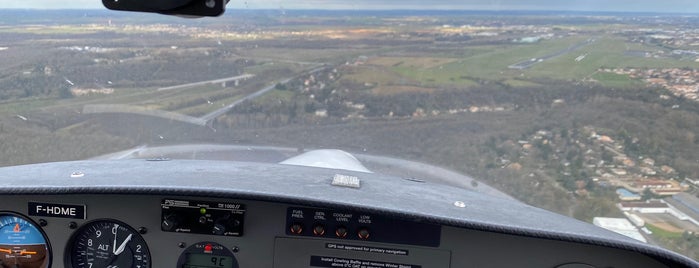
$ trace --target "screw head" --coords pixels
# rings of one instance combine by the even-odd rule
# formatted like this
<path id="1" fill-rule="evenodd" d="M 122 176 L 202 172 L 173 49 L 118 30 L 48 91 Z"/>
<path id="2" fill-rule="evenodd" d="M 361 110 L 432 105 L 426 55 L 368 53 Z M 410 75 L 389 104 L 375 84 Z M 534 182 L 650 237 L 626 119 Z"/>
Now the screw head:
<path id="1" fill-rule="evenodd" d="M 78 226 L 79 225 L 75 222 L 70 222 L 68 226 L 70 229 L 76 229 Z"/>
<path id="2" fill-rule="evenodd" d="M 44 219 L 40 219 L 39 221 L 39 225 L 42 227 L 44 227 L 48 225 L 48 222 Z"/>

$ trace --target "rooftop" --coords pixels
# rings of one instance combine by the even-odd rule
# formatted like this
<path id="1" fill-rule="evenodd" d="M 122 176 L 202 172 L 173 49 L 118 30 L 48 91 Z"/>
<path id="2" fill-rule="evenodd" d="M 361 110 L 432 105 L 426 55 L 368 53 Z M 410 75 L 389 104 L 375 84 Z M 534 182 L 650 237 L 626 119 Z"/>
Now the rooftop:
<path id="1" fill-rule="evenodd" d="M 593 224 L 600 227 L 623 235 L 643 242 L 648 242 L 638 230 L 630 221 L 624 218 L 614 218 L 598 217 L 593 218 Z"/>
<path id="2" fill-rule="evenodd" d="M 622 207 L 631 208 L 635 207 L 640 208 L 666 208 L 669 206 L 665 203 L 657 201 L 651 201 L 653 202 L 646 201 L 648 202 L 621 202 L 618 204 Z"/>
<path id="3" fill-rule="evenodd" d="M 665 201 L 673 206 L 690 217 L 699 222 L 699 206 L 697 206 L 699 202 L 698 198 L 686 193 L 679 193 L 665 199 Z"/>
<path id="4" fill-rule="evenodd" d="M 616 192 L 619 196 L 624 197 L 639 197 L 639 195 L 631 192 L 629 190 L 622 188 L 618 189 L 617 188 Z"/>
<path id="5" fill-rule="evenodd" d="M 634 184 L 640 186 L 644 185 L 651 186 L 672 186 L 672 183 L 664 181 L 656 180 L 639 180 L 641 181 L 634 182 Z"/>
<path id="6" fill-rule="evenodd" d="M 672 198 L 676 200 L 686 206 L 690 209 L 697 213 L 699 213 L 699 198 L 690 194 L 682 192 L 675 195 Z"/>

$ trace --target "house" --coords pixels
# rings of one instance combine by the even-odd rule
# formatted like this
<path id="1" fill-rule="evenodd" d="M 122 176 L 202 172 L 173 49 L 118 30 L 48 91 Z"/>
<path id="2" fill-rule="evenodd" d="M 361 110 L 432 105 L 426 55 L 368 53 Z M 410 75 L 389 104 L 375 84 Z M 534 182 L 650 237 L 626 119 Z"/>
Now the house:
<path id="1" fill-rule="evenodd" d="M 645 189 L 647 188 L 652 189 L 666 189 L 673 188 L 674 185 L 671 182 L 654 179 L 648 179 L 646 180 L 640 180 L 636 181 L 631 184 L 633 187 Z"/>
<path id="2" fill-rule="evenodd" d="M 640 192 L 646 189 L 650 189 L 651 192 L 658 195 L 669 196 L 685 191 L 687 186 L 683 187 L 677 181 L 671 180 L 645 179 L 632 182 L 627 189 L 636 192 Z"/>
<path id="3" fill-rule="evenodd" d="M 641 200 L 642 197 L 639 195 L 631 192 L 626 189 L 622 188 L 618 189 L 617 188 L 616 192 L 620 200 L 625 201 L 634 201 Z"/>
<path id="4" fill-rule="evenodd" d="M 315 112 L 315 116 L 320 117 L 327 117 L 328 115 L 328 114 L 327 110 L 323 109 L 319 110 L 316 110 Z"/>
<path id="5" fill-rule="evenodd" d="M 666 165 L 662 165 L 661 167 L 661 171 L 667 174 L 675 173 L 675 172 L 674 168 L 671 167 Z"/>
<path id="6" fill-rule="evenodd" d="M 613 173 L 617 175 L 622 176 L 627 174 L 627 171 L 625 169 L 618 168 L 614 168 L 610 169 L 612 173 Z"/>
<path id="7" fill-rule="evenodd" d="M 655 175 L 656 173 L 656 171 L 649 167 L 641 167 L 640 170 L 643 174 L 648 175 Z"/>
<path id="8" fill-rule="evenodd" d="M 652 200 L 643 202 L 639 201 L 631 202 L 627 201 L 618 203 L 617 206 L 620 210 L 627 212 L 650 213 L 668 213 L 669 209 L 670 209 L 668 205 L 664 202 L 659 200 Z"/>
<path id="9" fill-rule="evenodd" d="M 613 143 L 614 141 L 611 137 L 604 135 L 600 135 L 602 136 L 599 136 L 598 140 L 601 142 L 606 143 Z"/>

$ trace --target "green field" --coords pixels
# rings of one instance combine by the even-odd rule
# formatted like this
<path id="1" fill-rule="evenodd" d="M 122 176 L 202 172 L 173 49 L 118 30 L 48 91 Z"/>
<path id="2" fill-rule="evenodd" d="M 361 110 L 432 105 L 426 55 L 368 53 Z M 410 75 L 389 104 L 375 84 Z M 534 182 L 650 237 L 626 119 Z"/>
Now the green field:
<path id="1" fill-rule="evenodd" d="M 350 69 L 343 74 L 343 79 L 362 84 L 367 83 L 376 85 L 412 84 L 420 82 L 415 80 L 417 78 L 408 78 L 404 75 L 398 73 L 385 67 L 379 66 L 358 66 Z"/>
<path id="2" fill-rule="evenodd" d="M 16 27 L 0 27 L 0 32 L 9 33 L 20 33 L 43 34 L 77 34 L 75 35 L 84 34 L 90 34 L 94 33 L 101 32 L 106 28 L 85 27 L 84 25 L 60 25 L 58 26 L 38 26 Z"/>
<path id="3" fill-rule="evenodd" d="M 441 85 L 464 86 L 468 87 L 478 85 L 478 80 L 501 81 L 513 87 L 529 87 L 538 85 L 535 81 L 539 79 L 568 80 L 567 81 L 593 79 L 605 86 L 614 87 L 624 87 L 641 86 L 644 82 L 619 75 L 598 73 L 599 68 L 699 68 L 699 62 L 666 57 L 662 58 L 650 58 L 625 55 L 627 50 L 650 51 L 662 50 L 655 46 L 627 42 L 620 37 L 610 36 L 595 37 L 591 36 L 575 36 L 549 40 L 528 44 L 515 44 L 480 46 L 473 47 L 477 53 L 458 58 L 451 57 L 439 58 L 414 56 L 410 57 L 377 57 L 369 60 L 370 67 L 359 67 L 346 77 L 359 82 L 366 82 L 381 85 L 395 84 L 399 81 L 432 87 Z M 521 70 L 508 69 L 509 65 L 529 59 L 544 57 L 591 38 L 595 41 L 574 51 L 540 62 L 527 69 Z M 574 60 L 584 55 L 581 61 Z M 398 51 L 391 54 L 400 54 Z"/>
<path id="4" fill-rule="evenodd" d="M 682 237 L 682 233 L 670 232 L 655 226 L 651 224 L 646 224 L 645 227 L 647 227 L 653 234 L 651 235 L 658 237 L 674 239 Z"/>
<path id="5" fill-rule="evenodd" d="M 210 104 L 206 103 L 198 105 L 189 106 L 181 109 L 173 110 L 175 112 L 187 115 L 194 116 L 200 116 L 204 115 L 231 103 L 243 97 L 241 95 L 232 97 L 226 98 L 215 101 Z"/>
<path id="6" fill-rule="evenodd" d="M 54 98 L 36 98 L 34 99 L 29 99 L 17 100 L 9 102 L 4 102 L 0 103 L 0 114 L 4 114 L 12 116 L 37 109 L 56 104 L 58 100 Z"/>
<path id="7" fill-rule="evenodd" d="M 324 49 L 320 50 L 316 49 L 294 48 L 254 48 L 239 52 L 243 55 L 241 56 L 253 58 L 274 60 L 283 61 L 290 61 L 321 62 L 332 61 L 338 58 L 344 57 L 348 59 L 372 52 L 372 50 L 362 49 Z"/>
<path id="8" fill-rule="evenodd" d="M 611 68 L 624 68 L 628 67 L 639 68 L 680 68 L 684 67 L 699 68 L 699 63 L 691 61 L 682 61 L 671 58 L 647 58 L 635 56 L 628 56 L 623 53 L 628 50 L 657 51 L 658 47 L 644 45 L 636 43 L 628 43 L 617 37 L 600 37 L 595 42 L 578 50 L 546 61 L 535 65 L 530 69 L 524 71 L 524 75 L 532 77 L 546 77 L 569 80 L 574 79 L 578 80 L 590 77 L 600 68 L 604 67 Z M 605 78 L 610 78 L 609 82 L 613 85 L 618 85 L 619 78 L 609 77 L 604 77 L 600 82 L 605 83 Z M 575 58 L 584 54 L 588 55 L 579 62 L 575 62 Z M 621 84 L 632 85 L 632 83 L 623 83 Z"/>
<path id="9" fill-rule="evenodd" d="M 495 80 L 505 80 L 513 86 L 529 86 L 534 85 L 520 80 L 516 81 L 511 79 L 518 76 L 523 72 L 508 69 L 509 65 L 531 58 L 542 57 L 556 52 L 587 39 L 584 37 L 567 38 L 548 40 L 532 44 L 512 44 L 469 47 L 470 51 L 478 53 L 466 53 L 465 57 L 457 58 L 440 58 L 442 59 L 413 57 L 394 58 L 390 60 L 383 58 L 371 63 L 379 63 L 378 66 L 384 66 L 386 70 L 376 70 L 369 74 L 360 76 L 374 82 L 386 84 L 385 80 L 396 81 L 393 74 L 398 74 L 405 79 L 409 78 L 420 84 L 433 86 L 440 85 L 474 86 L 478 84 L 474 79 Z M 384 78 L 378 78 L 383 74 L 387 74 Z"/>
<path id="10" fill-rule="evenodd" d="M 382 95 L 388 95 L 404 93 L 410 92 L 423 93 L 431 93 L 436 90 L 433 88 L 410 86 L 390 85 L 385 86 L 379 86 L 375 87 L 371 90 L 373 94 Z"/>
<path id="11" fill-rule="evenodd" d="M 277 89 L 270 91 L 266 94 L 254 100 L 256 102 L 262 103 L 278 101 L 291 101 L 294 97 L 296 95 L 295 92 L 288 90 L 275 90 Z"/>
<path id="12" fill-rule="evenodd" d="M 526 87 L 534 87 L 541 86 L 541 84 L 525 80 L 519 79 L 508 79 L 503 82 L 506 84 L 513 87 L 521 87 L 519 88 Z"/>
<path id="13" fill-rule="evenodd" d="M 309 67 L 298 64 L 296 64 L 289 62 L 280 62 L 260 60 L 257 65 L 244 68 L 246 73 L 256 74 L 264 74 L 262 73 L 278 70 L 288 69 L 294 72 L 299 72 Z"/>
<path id="14" fill-rule="evenodd" d="M 592 75 L 591 78 L 597 81 L 602 85 L 608 87 L 616 88 L 618 87 L 623 88 L 637 86 L 642 86 L 643 82 L 637 79 L 631 79 L 628 75 L 624 75 L 612 73 L 607 73 L 597 72 Z"/>

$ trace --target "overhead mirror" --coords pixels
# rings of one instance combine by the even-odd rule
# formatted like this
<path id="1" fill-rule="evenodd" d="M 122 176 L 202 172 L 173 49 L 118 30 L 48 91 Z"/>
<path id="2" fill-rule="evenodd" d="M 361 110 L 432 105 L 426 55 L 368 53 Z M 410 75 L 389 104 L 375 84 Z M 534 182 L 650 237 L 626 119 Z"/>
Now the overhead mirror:
<path id="1" fill-rule="evenodd" d="M 223 14 L 225 10 L 225 6 L 229 0 L 102 0 L 104 6 L 109 9 L 114 10 L 156 13 L 192 17 L 219 16 Z"/>

